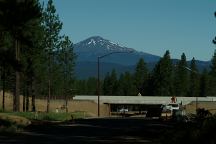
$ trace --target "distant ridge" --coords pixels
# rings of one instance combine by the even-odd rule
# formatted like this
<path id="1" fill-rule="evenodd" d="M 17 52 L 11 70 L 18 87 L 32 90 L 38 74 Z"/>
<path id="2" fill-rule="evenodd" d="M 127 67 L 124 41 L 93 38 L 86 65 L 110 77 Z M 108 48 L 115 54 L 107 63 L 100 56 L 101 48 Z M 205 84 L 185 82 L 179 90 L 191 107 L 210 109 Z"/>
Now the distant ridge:
<path id="1" fill-rule="evenodd" d="M 78 57 L 77 56 L 76 68 L 75 66 L 76 75 L 78 78 L 85 79 L 89 77 L 96 77 L 97 75 L 97 57 L 100 56 L 113 52 L 125 52 L 123 53 L 118 53 L 110 55 L 101 59 L 100 64 L 101 62 L 101 76 L 104 76 L 107 72 L 111 72 L 113 68 L 114 69 L 118 72 L 116 73 L 122 73 L 127 71 L 132 72 L 134 72 L 135 66 L 137 62 L 138 62 L 140 58 L 143 58 L 147 64 L 147 67 L 151 70 L 154 68 L 155 64 L 159 61 L 161 57 L 159 56 L 153 55 L 148 53 L 136 51 L 136 50 L 132 48 L 128 48 L 119 44 L 103 38 L 99 36 L 92 36 L 78 43 L 74 44 L 74 51 Z M 197 60 L 196 63 L 199 70 L 201 71 L 206 68 L 207 69 L 208 69 L 210 65 L 210 61 L 201 61 Z M 173 59 L 173 63 L 177 63 L 178 59 Z M 131 53 L 126 53 L 130 51 L 134 51 Z M 189 60 L 188 63 L 188 67 L 190 63 L 190 61 Z"/>

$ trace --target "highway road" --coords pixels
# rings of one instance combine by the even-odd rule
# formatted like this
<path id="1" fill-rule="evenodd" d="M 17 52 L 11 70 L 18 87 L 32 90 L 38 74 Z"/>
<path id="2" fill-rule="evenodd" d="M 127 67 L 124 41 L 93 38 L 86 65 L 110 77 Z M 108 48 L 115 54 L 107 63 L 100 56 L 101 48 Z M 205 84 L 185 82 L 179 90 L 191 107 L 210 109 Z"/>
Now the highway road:
<path id="1" fill-rule="evenodd" d="M 69 122 L 62 123 L 52 122 L 41 122 L 35 121 L 22 132 L 15 134 L 4 134 L 0 136 L 0 143 L 9 144 L 71 144 L 129 144 L 159 144 L 160 136 L 167 130 L 173 128 L 171 123 L 164 122 L 157 120 L 152 120 L 140 118 L 102 118 L 98 119 L 96 118 L 94 119 L 84 119 L 76 120 Z"/>

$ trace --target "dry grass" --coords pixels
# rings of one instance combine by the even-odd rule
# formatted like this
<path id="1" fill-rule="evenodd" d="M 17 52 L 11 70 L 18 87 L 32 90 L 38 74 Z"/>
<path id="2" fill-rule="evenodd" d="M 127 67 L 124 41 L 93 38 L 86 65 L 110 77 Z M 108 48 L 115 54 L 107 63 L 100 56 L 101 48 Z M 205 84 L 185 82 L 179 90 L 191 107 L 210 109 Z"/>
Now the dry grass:
<path id="1" fill-rule="evenodd" d="M 83 113 L 83 117 L 90 116 L 96 116 L 97 114 L 97 105 L 94 101 L 70 100 L 68 102 L 68 112 L 76 112 Z M 57 99 L 58 100 L 51 99 L 50 102 L 50 112 L 57 112 L 57 111 L 61 113 L 66 111 L 67 110 L 63 108 L 65 103 L 65 101 L 60 99 L 61 100 Z M 35 104 L 36 102 L 36 111 L 41 112 L 46 112 L 47 108 L 47 100 L 45 99 L 36 99 Z M 8 93 L 6 93 L 5 98 L 5 110 L 8 111 L 12 111 L 13 105 L 13 98 L 12 94 Z M 101 115 L 107 115 L 107 108 L 105 105 L 101 105 Z M 23 101 L 23 96 L 20 96 L 20 111 L 22 111 Z M 2 109 L 2 92 L 0 92 L 0 109 Z M 31 98 L 29 98 L 30 103 L 29 108 L 30 111 L 31 109 Z"/>
<path id="2" fill-rule="evenodd" d="M 13 99 L 13 95 L 10 93 L 5 93 L 5 107 L 7 111 L 12 111 L 12 107 L 13 103 L 12 105 Z M 0 109 L 2 109 L 2 95 L 3 95 L 1 90 L 0 93 Z"/>
<path id="3" fill-rule="evenodd" d="M 199 102 L 197 103 L 197 107 L 196 106 L 196 102 L 192 102 L 189 104 L 185 106 L 186 111 L 187 113 L 191 113 L 195 114 L 196 112 L 196 108 L 204 108 L 205 109 L 210 111 L 208 112 L 212 112 L 210 113 L 215 114 L 216 112 L 216 102 L 212 101 L 210 102 Z"/>

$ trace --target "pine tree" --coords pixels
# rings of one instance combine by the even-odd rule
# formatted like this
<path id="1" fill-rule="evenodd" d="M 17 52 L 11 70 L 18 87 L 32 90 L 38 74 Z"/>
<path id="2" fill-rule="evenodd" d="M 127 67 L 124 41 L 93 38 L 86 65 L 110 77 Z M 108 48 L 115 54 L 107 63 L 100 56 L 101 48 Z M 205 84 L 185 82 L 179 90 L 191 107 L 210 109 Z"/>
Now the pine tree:
<path id="1" fill-rule="evenodd" d="M 177 64 L 175 68 L 175 79 L 174 83 L 175 89 L 174 87 L 175 91 L 175 95 L 178 96 L 185 96 L 187 95 L 188 87 L 188 70 L 185 68 L 189 67 L 187 65 L 186 57 L 184 53 L 181 55 L 181 59 Z"/>
<path id="2" fill-rule="evenodd" d="M 113 69 L 110 76 L 111 86 L 111 95 L 117 95 L 118 87 L 117 75 L 115 70 Z"/>
<path id="3" fill-rule="evenodd" d="M 116 71 L 113 69 L 110 75 L 108 72 L 105 77 L 103 83 L 103 87 L 102 85 L 103 89 L 104 95 L 118 95 L 118 83 Z"/>
<path id="4" fill-rule="evenodd" d="M 25 37 L 29 37 L 23 43 L 23 48 L 24 46 L 25 50 L 21 49 L 22 54 L 22 58 L 21 61 L 23 69 L 22 72 L 22 88 L 24 98 L 23 101 L 23 110 L 29 111 L 30 109 L 29 104 L 30 106 L 30 99 L 29 101 L 30 96 L 32 97 L 31 102 L 31 111 L 36 111 L 35 101 L 36 95 L 36 91 L 38 96 L 39 95 L 40 95 L 39 91 L 39 87 L 43 87 L 43 83 L 41 81 L 38 88 L 37 86 L 36 88 L 36 84 L 39 79 L 42 79 L 43 82 L 43 80 L 40 76 L 40 71 L 44 71 L 43 70 L 40 66 L 44 64 L 42 63 L 40 63 L 42 53 L 43 53 L 44 48 L 41 43 L 41 40 L 42 42 L 44 32 L 42 26 L 41 27 L 41 22 L 42 18 L 35 20 L 34 24 L 34 28 L 28 36 Z"/>
<path id="5" fill-rule="evenodd" d="M 191 61 L 190 67 L 189 72 L 190 70 L 190 78 L 189 85 L 188 96 L 192 97 L 196 97 L 199 96 L 199 77 L 198 70 L 197 70 L 195 58 L 194 57 Z"/>
<path id="6" fill-rule="evenodd" d="M 145 87 L 146 90 L 145 90 L 143 95 L 151 96 L 154 95 L 154 78 L 152 74 L 150 73 L 149 75 L 148 73 L 147 84 Z"/>
<path id="7" fill-rule="evenodd" d="M 135 85 L 137 89 L 137 93 L 136 91 L 137 94 L 140 93 L 143 95 L 145 92 L 143 91 L 147 91 L 145 89 L 147 84 L 148 72 L 146 65 L 146 64 L 142 58 L 141 58 L 137 64 L 136 65 L 135 73 L 134 75 Z"/>
<path id="8" fill-rule="evenodd" d="M 120 76 L 118 80 L 118 84 L 117 82 L 118 88 L 117 95 L 122 96 L 124 95 L 124 74 L 120 74 Z"/>
<path id="9" fill-rule="evenodd" d="M 209 86 L 208 85 L 208 73 L 206 69 L 204 69 L 200 79 L 200 87 L 199 96 L 202 97 L 206 97 L 208 93 L 207 94 Z"/>
<path id="10" fill-rule="evenodd" d="M 212 40 L 213 44 L 216 44 L 216 37 Z M 214 14 L 215 18 L 216 16 L 216 11 Z"/>
<path id="11" fill-rule="evenodd" d="M 153 71 L 153 79 L 154 91 L 154 95 L 167 96 L 168 96 L 172 95 L 173 91 L 173 79 L 172 66 L 172 62 L 171 60 L 169 51 L 166 51 L 166 53 L 164 55 L 156 65 Z"/>
<path id="12" fill-rule="evenodd" d="M 87 91 L 86 94 L 89 95 L 96 95 L 97 93 L 97 84 L 96 86 L 97 82 L 97 79 L 95 77 L 92 77 L 88 78 L 88 79 L 86 83 L 87 87 Z"/>
<path id="13" fill-rule="evenodd" d="M 123 87 L 123 95 L 126 96 L 130 96 L 137 95 L 136 90 L 136 88 L 134 84 L 133 74 L 132 76 L 129 72 L 125 72 L 124 74 L 122 83 Z"/>
<path id="14" fill-rule="evenodd" d="M 73 45 L 71 41 L 70 41 L 68 36 L 65 36 L 61 43 L 61 47 L 59 51 L 58 62 L 59 60 L 60 68 L 60 73 L 64 75 L 60 75 L 63 77 L 63 82 L 62 86 L 58 87 L 61 88 L 63 90 L 62 93 L 64 95 L 66 110 L 67 112 L 68 95 L 69 94 L 70 94 L 73 87 L 74 75 L 75 57 L 75 55 L 73 51 Z"/>
<path id="15" fill-rule="evenodd" d="M 26 39 L 27 35 L 31 34 L 31 30 L 34 28 L 35 20 L 36 19 L 40 18 L 41 14 L 39 3 L 38 1 L 34 0 L 25 0 L 21 1 L 17 0 L 3 0 L 1 1 L 0 2 L 0 20 L 1 18 L 0 26 L 1 32 L 9 32 L 13 39 L 15 49 L 16 63 L 17 63 L 15 68 L 14 66 L 16 72 L 15 85 L 14 97 L 13 108 L 14 111 L 19 111 L 20 109 L 20 96 L 19 98 L 20 92 L 20 64 L 21 56 L 20 58 L 21 45 Z"/>
<path id="16" fill-rule="evenodd" d="M 111 74 L 107 73 L 104 79 L 103 84 L 103 94 L 106 95 L 111 95 L 112 91 L 112 84 L 111 80 L 110 75 Z"/>
<path id="17" fill-rule="evenodd" d="M 62 36 L 60 36 L 60 32 L 62 28 L 63 23 L 59 20 L 59 16 L 56 14 L 56 10 L 52 0 L 49 0 L 47 4 L 47 6 L 44 10 L 43 15 L 43 20 L 42 24 L 44 28 L 45 33 L 43 39 L 44 37 L 44 41 L 43 44 L 46 49 L 45 61 L 43 62 L 49 62 L 47 63 L 48 69 L 47 68 L 48 72 L 47 71 L 48 78 L 48 87 L 47 106 L 47 112 L 49 112 L 49 106 L 50 104 L 51 92 L 59 93 L 58 92 L 59 89 L 57 87 L 59 79 L 57 78 L 61 78 L 59 69 L 56 55 L 57 55 L 60 48 L 60 45 Z M 52 83 L 52 87 L 51 85 Z"/>
<path id="18" fill-rule="evenodd" d="M 12 73 L 14 72 L 10 69 L 12 69 L 13 65 L 15 62 L 15 57 L 14 59 L 13 54 L 11 42 L 11 37 L 8 32 L 1 32 L 0 35 L 0 42 L 1 40 L 0 47 L 0 83 L 0 90 L 2 90 L 2 109 L 4 112 L 5 108 L 5 92 L 10 89 L 9 88 L 7 85 L 11 72 Z"/>
<path id="19" fill-rule="evenodd" d="M 215 96 L 216 94 L 216 49 L 214 52 L 213 58 L 212 56 L 211 63 L 209 77 L 209 85 L 212 87 L 208 87 L 208 92 L 209 92 L 208 94 L 212 96 Z M 216 37 L 215 37 L 212 42 L 216 45 Z M 216 16 L 216 11 L 214 14 L 215 18 Z"/>
<path id="20" fill-rule="evenodd" d="M 214 54 L 211 60 L 210 72 L 209 73 L 210 78 L 209 81 L 209 85 L 212 87 L 209 87 L 208 92 L 209 90 L 209 95 L 214 96 L 216 95 L 216 51 L 215 49 Z"/>
<path id="21" fill-rule="evenodd" d="M 75 80 L 74 85 L 75 91 L 77 95 L 83 95 L 87 94 L 88 85 L 86 85 L 86 80 Z"/>

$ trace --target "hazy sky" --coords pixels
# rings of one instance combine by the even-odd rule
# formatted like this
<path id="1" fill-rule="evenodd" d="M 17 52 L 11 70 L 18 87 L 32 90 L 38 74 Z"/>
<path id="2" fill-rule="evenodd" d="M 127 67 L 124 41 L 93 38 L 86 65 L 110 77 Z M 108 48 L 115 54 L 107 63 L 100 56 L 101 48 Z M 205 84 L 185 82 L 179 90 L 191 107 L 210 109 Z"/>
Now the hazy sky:
<path id="1" fill-rule="evenodd" d="M 173 58 L 179 58 L 184 51 L 189 61 L 193 57 L 200 60 L 210 60 L 216 47 L 211 42 L 216 34 L 216 19 L 213 14 L 216 10 L 216 0 L 53 0 L 61 20 L 64 24 L 62 33 L 69 35 L 74 44 L 91 36 L 101 36 L 104 38 L 131 48 L 156 55 L 163 56 L 166 50 L 170 50 L 171 56 Z"/>

